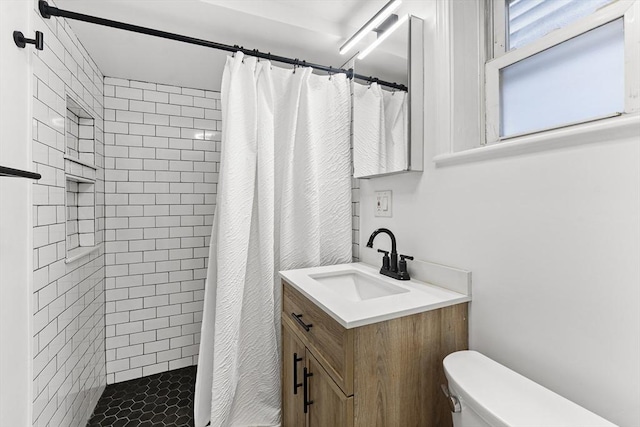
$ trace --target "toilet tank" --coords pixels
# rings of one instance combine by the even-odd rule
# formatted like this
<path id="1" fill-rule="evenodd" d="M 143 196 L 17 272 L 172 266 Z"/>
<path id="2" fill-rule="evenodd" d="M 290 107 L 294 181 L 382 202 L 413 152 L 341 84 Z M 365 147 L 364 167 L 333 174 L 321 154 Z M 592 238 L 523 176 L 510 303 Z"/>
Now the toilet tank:
<path id="1" fill-rule="evenodd" d="M 461 412 L 453 413 L 454 427 L 611 427 L 615 425 L 595 414 L 475 351 L 460 351 L 447 356 L 443 363 L 450 393 L 460 401 Z"/>

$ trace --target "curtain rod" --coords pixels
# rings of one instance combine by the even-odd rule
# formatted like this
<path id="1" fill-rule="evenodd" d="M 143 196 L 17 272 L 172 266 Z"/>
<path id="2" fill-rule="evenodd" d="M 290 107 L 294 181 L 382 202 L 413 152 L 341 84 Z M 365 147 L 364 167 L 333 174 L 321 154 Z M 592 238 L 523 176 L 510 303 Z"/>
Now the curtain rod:
<path id="1" fill-rule="evenodd" d="M 345 69 L 310 63 L 305 61 L 261 52 L 256 49 L 251 50 L 237 45 L 233 46 L 182 35 L 121 22 L 88 15 L 61 9 L 51 6 L 44 0 L 39 0 L 39 10 L 43 18 L 49 19 L 53 16 L 61 17 L 124 30 L 182 42 L 231 52 L 235 52 L 240 51 L 247 55 L 278 62 L 290 64 L 297 66 L 309 67 L 330 73 L 341 73 L 346 74 L 348 78 L 354 78 L 389 87 L 395 89 L 404 91 L 408 90 L 406 86 L 401 84 L 384 81 L 374 77 L 356 74 L 353 69 Z"/>

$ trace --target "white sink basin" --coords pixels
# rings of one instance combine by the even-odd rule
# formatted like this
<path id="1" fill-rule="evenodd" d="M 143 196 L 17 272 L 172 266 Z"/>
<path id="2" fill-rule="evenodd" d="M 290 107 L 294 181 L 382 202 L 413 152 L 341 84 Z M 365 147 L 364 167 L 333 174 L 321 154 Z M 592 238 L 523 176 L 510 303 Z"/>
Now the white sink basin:
<path id="1" fill-rule="evenodd" d="M 409 290 L 401 287 L 390 284 L 354 269 L 344 271 L 315 274 L 310 274 L 309 277 L 313 279 L 321 285 L 329 289 L 337 294 L 344 299 L 352 301 L 361 301 L 409 292 Z"/>

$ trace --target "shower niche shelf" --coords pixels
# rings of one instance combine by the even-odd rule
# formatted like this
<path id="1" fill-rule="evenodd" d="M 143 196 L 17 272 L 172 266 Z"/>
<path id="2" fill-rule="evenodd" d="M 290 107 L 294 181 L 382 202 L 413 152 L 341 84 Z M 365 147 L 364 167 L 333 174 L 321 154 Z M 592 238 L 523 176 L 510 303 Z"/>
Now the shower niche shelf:
<path id="1" fill-rule="evenodd" d="M 86 165 L 95 169 L 95 153 L 94 130 L 94 118 L 88 113 L 71 97 L 67 96 L 66 101 L 67 116 L 65 129 L 66 145 L 65 159 L 74 160 L 81 164 Z"/>
<path id="2" fill-rule="evenodd" d="M 67 251 L 66 262 L 71 262 L 93 251 L 95 247 L 95 181 L 68 175 L 66 177 L 66 245 Z"/>
<path id="3" fill-rule="evenodd" d="M 94 119 L 74 100 L 67 96 L 67 115 L 65 123 L 66 152 L 64 156 L 65 172 L 66 256 L 65 262 L 70 263 L 84 257 L 97 249 L 95 232 L 96 228 L 96 198 L 95 193 L 97 168 L 94 164 L 95 160 Z"/>

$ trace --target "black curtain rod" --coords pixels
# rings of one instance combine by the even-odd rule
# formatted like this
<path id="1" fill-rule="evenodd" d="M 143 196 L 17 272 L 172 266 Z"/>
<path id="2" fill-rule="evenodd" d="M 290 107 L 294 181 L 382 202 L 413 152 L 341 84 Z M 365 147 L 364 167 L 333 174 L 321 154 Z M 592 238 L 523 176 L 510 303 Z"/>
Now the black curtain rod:
<path id="1" fill-rule="evenodd" d="M 310 63 L 297 59 L 293 59 L 268 53 L 261 52 L 256 49 L 251 50 L 237 45 L 233 46 L 177 34 L 140 26 L 97 17 L 60 9 L 49 5 L 45 0 L 39 0 L 39 10 L 43 18 L 49 18 L 54 16 L 91 23 L 124 30 L 153 36 L 225 51 L 232 52 L 240 51 L 247 55 L 278 62 L 290 64 L 297 66 L 309 67 L 331 73 L 341 73 L 346 74 L 348 78 L 354 78 L 389 87 L 397 90 L 408 91 L 405 85 L 384 81 L 374 77 L 369 77 L 354 73 L 353 69 L 332 68 L 333 67 Z"/>

